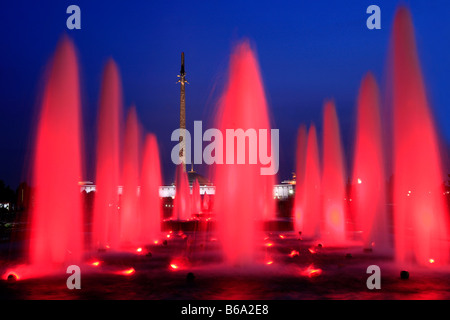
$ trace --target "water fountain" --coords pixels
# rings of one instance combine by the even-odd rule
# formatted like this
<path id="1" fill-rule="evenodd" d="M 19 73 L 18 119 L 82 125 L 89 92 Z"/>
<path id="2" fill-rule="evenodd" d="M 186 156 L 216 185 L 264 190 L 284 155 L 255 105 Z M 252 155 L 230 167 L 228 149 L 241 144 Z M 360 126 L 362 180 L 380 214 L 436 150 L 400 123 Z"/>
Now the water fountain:
<path id="1" fill-rule="evenodd" d="M 393 79 L 394 135 L 394 218 L 396 259 L 401 263 L 409 263 L 414 262 L 420 265 L 436 265 L 448 263 L 449 255 L 448 237 L 449 233 L 449 217 L 442 193 L 442 179 L 441 160 L 438 145 L 438 140 L 428 102 L 418 57 L 411 16 L 407 8 L 400 8 L 395 15 L 392 38 Z"/>
<path id="2" fill-rule="evenodd" d="M 388 225 L 386 211 L 386 193 L 385 186 L 386 182 L 384 164 L 384 156 L 382 142 L 382 131 L 379 107 L 380 103 L 378 89 L 374 76 L 369 72 L 362 81 L 358 99 L 358 114 L 353 171 L 353 182 L 354 188 L 351 197 L 353 199 L 356 213 L 355 216 L 357 230 L 362 232 L 362 236 L 363 246 L 367 249 L 371 249 L 375 247 L 377 251 L 385 251 L 390 249 L 390 241 L 388 233 Z"/>
<path id="3" fill-rule="evenodd" d="M 140 221 L 139 242 L 146 244 L 156 242 L 160 237 L 161 232 L 162 208 L 162 204 L 159 192 L 159 188 L 162 182 L 161 173 L 161 169 L 157 139 L 154 134 L 147 134 L 145 141 L 140 182 Z"/>
<path id="4" fill-rule="evenodd" d="M 335 106 L 333 101 L 326 101 L 324 108 L 323 133 L 323 159 L 322 188 L 323 196 L 324 232 L 323 236 L 335 244 L 341 243 L 346 240 L 345 229 L 346 218 L 344 201 L 345 195 L 345 171 L 343 153 L 341 144 L 340 131 Z"/>
<path id="5" fill-rule="evenodd" d="M 81 132 L 81 106 L 79 88 L 78 64 L 73 42 L 64 36 L 59 43 L 50 65 L 47 82 L 45 88 L 36 136 L 35 150 L 33 170 L 34 202 L 31 219 L 31 232 L 29 242 L 29 261 L 38 273 L 48 271 L 57 266 L 62 267 L 67 264 L 80 262 L 83 255 L 82 212 L 80 192 L 78 184 L 82 175 Z"/>
<path id="6" fill-rule="evenodd" d="M 307 136 L 307 131 L 305 125 L 301 125 L 298 131 L 297 138 L 296 161 L 296 188 L 293 217 L 294 221 L 294 231 L 301 231 L 303 224 L 304 208 L 305 194 L 304 187 L 304 183 L 306 167 L 306 158 Z"/>
<path id="7" fill-rule="evenodd" d="M 192 214 L 195 215 L 200 213 L 201 211 L 201 204 L 200 185 L 197 178 L 195 179 L 193 183 L 192 190 Z"/>
<path id="8" fill-rule="evenodd" d="M 315 126 L 311 125 L 308 132 L 306 151 L 305 170 L 305 174 L 303 183 L 304 201 L 304 213 L 302 221 L 301 231 L 303 236 L 314 239 L 319 237 L 321 233 L 322 210 L 321 199 L 321 174 L 319 158 L 319 152 L 317 140 L 317 135 Z"/>
<path id="9" fill-rule="evenodd" d="M 350 254 L 346 233 L 346 204 L 344 156 L 335 104 L 331 101 L 325 102 L 323 118 L 323 153 L 321 157 L 315 124 L 301 126 L 298 132 L 296 161 L 297 183 L 293 216 L 295 233 L 276 230 L 264 230 L 264 222 L 275 219 L 274 176 L 261 175 L 261 164 L 215 164 L 213 179 L 216 190 L 215 196 L 204 194 L 202 207 L 199 182 L 195 180 L 191 191 L 184 165 L 177 165 L 174 217 L 180 229 L 161 232 L 162 209 L 158 190 L 162 180 L 157 138 L 152 134 L 146 135 L 142 157 L 140 153 L 140 128 L 135 107 L 130 108 L 126 121 L 123 148 L 121 152 L 121 87 L 118 69 L 112 59 L 107 62 L 103 76 L 98 124 L 96 190 L 93 226 L 93 249 L 114 248 L 113 252 L 106 250 L 85 251 L 79 185 L 82 174 L 80 101 L 77 62 L 72 42 L 63 37 L 53 58 L 44 95 L 37 133 L 33 180 L 36 190 L 31 222 L 29 254 L 30 269 L 41 275 L 73 263 L 79 264 L 92 287 L 85 291 L 88 297 L 99 288 L 110 286 L 113 297 L 123 298 L 121 290 L 137 289 L 141 296 L 155 298 L 192 297 L 190 290 L 180 290 L 180 279 L 186 279 L 188 287 L 197 281 L 194 272 L 205 290 L 194 290 L 200 297 L 277 298 L 288 289 L 291 297 L 320 297 L 324 293 L 341 298 L 351 295 L 369 297 L 366 288 L 354 279 L 353 271 L 367 264 L 386 263 L 368 250 L 362 252 L 360 244 Z M 448 265 L 449 216 L 440 190 L 441 168 L 437 136 L 427 101 L 415 45 L 411 19 L 407 9 L 401 8 L 396 15 L 392 42 L 394 127 L 394 233 L 389 231 L 386 207 L 384 158 L 389 151 L 382 144 L 382 124 L 378 89 L 374 76 L 370 73 L 362 80 L 358 100 L 358 117 L 352 173 L 354 207 L 357 230 L 361 231 L 363 247 L 379 252 L 390 246 L 389 235 L 394 237 L 396 260 L 401 264 Z M 229 78 L 218 107 L 215 127 L 224 133 L 229 129 L 270 130 L 271 126 L 267 103 L 256 56 L 246 40 L 236 46 L 231 57 Z M 382 273 L 393 288 L 400 288 L 388 267 Z M 447 281 L 437 292 L 448 292 L 450 282 L 445 278 L 432 282 L 436 287 Z M 6 276 L 25 279 L 22 268 L 7 271 Z M 60 278 L 48 285 L 46 280 L 37 284 L 57 290 L 61 289 Z M 192 223 L 186 221 L 202 211 L 208 211 Z M 226 157 L 217 149 L 217 159 Z M 398 292 L 411 289 L 406 284 Z M 245 156 L 248 161 L 250 152 L 248 147 Z M 180 271 L 188 274 L 177 278 Z M 156 285 L 148 290 L 149 282 Z"/>
<path id="10" fill-rule="evenodd" d="M 243 164 L 215 164 L 214 180 L 216 191 L 214 209 L 217 216 L 220 239 L 226 263 L 230 265 L 244 265 L 253 263 L 257 260 L 258 247 L 262 238 L 262 220 L 273 218 L 275 213 L 273 195 L 274 176 L 265 176 L 260 174 L 260 165 L 249 164 L 248 150 L 245 150 L 247 162 Z M 216 120 L 216 128 L 223 132 L 227 129 L 266 129 L 270 133 L 270 124 L 267 105 L 258 65 L 256 58 L 248 42 L 245 41 L 236 46 L 231 57 L 230 70 L 227 86 L 220 102 Z M 235 143 L 235 150 L 226 150 L 226 152 L 234 152 L 236 158 L 237 148 Z M 245 193 L 240 189 L 243 185 L 249 192 Z M 223 154 L 218 158 L 224 158 Z"/>
<path id="11" fill-rule="evenodd" d="M 184 220 L 188 220 L 191 216 L 192 207 L 191 206 L 191 198 L 189 182 L 187 173 L 183 164 L 179 164 L 181 165 L 177 165 L 176 172 L 176 182 L 175 180 L 176 189 L 174 209 L 174 218 L 180 221 Z"/>
<path id="12" fill-rule="evenodd" d="M 114 61 L 111 58 L 106 64 L 103 75 L 103 79 L 100 98 L 100 106 L 98 118 L 97 158 L 96 165 L 96 190 L 92 233 L 93 237 L 92 243 L 94 248 L 104 249 L 107 245 L 111 248 L 117 249 L 119 238 L 119 201 L 118 188 L 120 184 L 120 147 L 122 112 L 122 94 L 119 71 Z"/>
<path id="13" fill-rule="evenodd" d="M 137 243 L 138 229 L 140 222 L 138 219 L 139 215 L 138 195 L 139 177 L 139 163 L 140 133 L 140 129 L 135 108 L 134 106 L 129 109 L 126 122 L 125 133 L 123 156 L 123 188 L 120 207 L 120 238 L 121 244 L 126 246 L 128 245 Z"/>

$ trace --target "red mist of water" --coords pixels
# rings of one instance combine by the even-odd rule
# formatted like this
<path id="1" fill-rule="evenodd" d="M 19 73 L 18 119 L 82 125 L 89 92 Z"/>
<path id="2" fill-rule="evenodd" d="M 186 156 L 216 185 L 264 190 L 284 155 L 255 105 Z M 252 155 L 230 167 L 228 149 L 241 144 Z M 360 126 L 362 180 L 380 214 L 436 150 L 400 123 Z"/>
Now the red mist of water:
<path id="1" fill-rule="evenodd" d="M 254 263 L 257 257 L 258 239 L 263 238 L 259 233 L 262 228 L 262 220 L 273 218 L 275 213 L 273 193 L 275 175 L 261 175 L 260 170 L 262 163 L 249 164 L 249 148 L 247 139 L 246 164 L 236 164 L 237 143 L 234 144 L 234 150 L 224 150 L 224 153 L 234 151 L 234 164 L 215 164 L 214 175 L 216 190 L 214 209 L 217 215 L 218 227 L 225 263 L 233 265 L 246 265 Z M 244 41 L 235 48 L 231 57 L 229 79 L 216 116 L 216 126 L 225 137 L 226 129 L 240 129 L 244 130 L 253 129 L 257 132 L 261 129 L 266 129 L 269 136 L 267 140 L 270 147 L 270 124 L 264 90 L 256 57 L 252 51 L 248 42 Z M 221 154 L 221 150 L 216 150 L 219 158 L 225 159 L 225 154 Z M 268 146 L 266 150 L 271 150 Z"/>
<path id="2" fill-rule="evenodd" d="M 443 178 L 441 168 L 441 161 L 438 148 L 438 141 L 428 104 L 417 52 L 412 21 L 409 11 L 403 7 L 397 10 L 394 21 L 392 41 L 394 88 L 393 92 L 394 114 L 394 206 L 395 242 L 396 258 L 398 262 L 413 262 L 424 265 L 429 264 L 430 259 L 434 259 L 435 264 L 443 264 L 448 263 L 449 253 L 448 240 L 449 234 L 448 213 L 445 205 L 441 187 Z"/>
<path id="3" fill-rule="evenodd" d="M 200 185 L 197 179 L 195 179 L 192 189 L 192 213 L 195 214 L 199 214 L 201 211 L 201 200 L 200 189 Z"/>
<path id="4" fill-rule="evenodd" d="M 328 240 L 339 243 L 345 240 L 345 207 L 344 203 L 345 193 L 345 178 L 343 155 L 341 143 L 340 132 L 335 106 L 333 101 L 327 101 L 324 106 L 323 139 L 323 171 L 322 180 L 323 202 L 324 226 L 324 235 Z"/>
<path id="5" fill-rule="evenodd" d="M 191 199 L 190 188 L 187 173 L 185 170 L 184 166 L 181 164 L 176 167 L 176 190 L 174 208 L 175 218 L 178 220 L 186 220 L 190 218 L 192 209 L 191 204 Z"/>
<path id="6" fill-rule="evenodd" d="M 319 237 L 321 228 L 320 225 L 322 217 L 321 202 L 321 176 L 319 160 L 319 154 L 316 129 L 314 125 L 311 125 L 308 133 L 306 149 L 305 170 L 303 182 L 304 204 L 303 202 L 304 212 L 302 222 L 302 235 L 309 238 L 315 238 Z"/>
<path id="7" fill-rule="evenodd" d="M 32 265 L 43 270 L 70 263 L 77 263 L 82 260 L 83 250 L 82 212 L 80 189 L 78 183 L 81 178 L 82 171 L 81 158 L 81 105 L 80 101 L 78 67 L 74 44 L 65 36 L 58 45 L 50 67 L 48 80 L 45 89 L 37 132 L 33 172 L 33 183 L 35 187 L 33 212 L 32 210 L 29 259 Z"/>
<path id="8" fill-rule="evenodd" d="M 209 212 L 211 211 L 212 207 L 212 199 L 209 194 L 205 193 L 203 197 L 202 206 L 202 211 Z"/>
<path id="9" fill-rule="evenodd" d="M 140 202 L 140 213 L 141 217 L 140 222 L 140 241 L 147 244 L 151 243 L 160 238 L 162 213 L 162 203 L 159 194 L 159 188 L 162 182 L 160 161 L 158 143 L 155 135 L 151 134 L 147 134 L 145 141 L 141 175 Z"/>
<path id="10" fill-rule="evenodd" d="M 389 249 L 388 235 L 386 214 L 385 175 L 380 114 L 379 93 L 376 81 L 372 74 L 368 73 L 362 81 L 358 99 L 358 115 L 355 150 L 353 173 L 353 197 L 356 213 L 355 219 L 357 228 L 362 231 L 362 235 L 363 245 L 367 248 L 371 248 L 373 242 L 378 250 L 384 250 Z"/>
<path id="11" fill-rule="evenodd" d="M 135 107 L 133 105 L 128 112 L 125 130 L 125 134 L 123 158 L 123 189 L 120 210 L 120 239 L 123 245 L 136 244 L 138 239 L 138 227 L 140 223 L 138 220 L 139 214 L 138 195 L 139 173 L 139 152 L 140 130 Z"/>
<path id="12" fill-rule="evenodd" d="M 296 189 L 294 207 L 294 231 L 301 231 L 303 224 L 304 206 L 305 196 L 304 185 L 306 162 L 307 133 L 306 125 L 301 125 L 298 131 L 297 138 L 296 163 Z"/>
<path id="13" fill-rule="evenodd" d="M 104 69 L 100 100 L 100 107 L 98 117 L 97 161 L 96 166 L 96 189 L 94 209 L 93 230 L 93 239 L 92 243 L 95 248 L 104 248 L 107 244 L 111 248 L 117 248 L 119 237 L 119 210 L 118 212 L 119 200 L 118 191 L 120 171 L 119 163 L 120 143 L 120 134 L 122 107 L 122 92 L 119 72 L 115 62 L 111 59 L 107 63 Z"/>

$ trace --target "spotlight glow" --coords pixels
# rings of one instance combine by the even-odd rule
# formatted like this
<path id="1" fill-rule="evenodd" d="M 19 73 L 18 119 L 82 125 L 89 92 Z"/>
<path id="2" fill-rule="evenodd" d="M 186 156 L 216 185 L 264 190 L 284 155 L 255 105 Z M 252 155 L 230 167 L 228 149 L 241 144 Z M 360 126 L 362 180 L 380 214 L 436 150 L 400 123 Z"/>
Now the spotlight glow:
<path id="1" fill-rule="evenodd" d="M 299 256 L 299 252 L 295 250 L 292 250 L 290 254 L 288 255 L 292 258 L 295 256 Z"/>
<path id="2" fill-rule="evenodd" d="M 127 276 L 129 276 L 135 273 L 135 269 L 134 268 L 130 268 L 128 269 L 127 269 L 117 272 L 117 274 Z"/>
<path id="3" fill-rule="evenodd" d="M 308 268 L 302 271 L 301 274 L 305 276 L 308 276 L 309 278 L 316 277 L 322 274 L 322 269 L 318 268 L 316 268 L 311 264 Z"/>

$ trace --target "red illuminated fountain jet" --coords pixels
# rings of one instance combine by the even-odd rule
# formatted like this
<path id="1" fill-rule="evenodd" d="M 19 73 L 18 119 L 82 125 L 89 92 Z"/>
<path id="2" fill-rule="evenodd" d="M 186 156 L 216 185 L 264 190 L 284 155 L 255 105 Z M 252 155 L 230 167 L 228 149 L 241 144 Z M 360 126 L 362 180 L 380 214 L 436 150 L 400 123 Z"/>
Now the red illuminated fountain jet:
<path id="1" fill-rule="evenodd" d="M 49 69 L 36 135 L 34 162 L 33 168 L 34 202 L 31 219 L 31 228 L 29 252 L 29 259 L 34 271 L 38 273 L 80 262 L 83 255 L 82 211 L 80 191 L 78 183 L 82 177 L 81 152 L 81 109 L 79 87 L 78 65 L 74 45 L 66 36 L 59 43 Z"/>
<path id="2" fill-rule="evenodd" d="M 261 165 L 249 164 L 248 150 L 246 153 L 246 164 L 216 164 L 214 175 L 216 190 L 214 209 L 217 215 L 219 235 L 226 263 L 232 265 L 242 265 L 254 263 L 257 257 L 258 240 L 263 238 L 260 234 L 262 220 L 273 218 L 275 212 L 274 208 L 273 187 L 275 180 L 275 175 L 261 175 L 260 169 Z M 231 57 L 230 68 L 228 83 L 220 103 L 218 113 L 216 117 L 216 126 L 225 137 L 226 129 L 258 130 L 265 129 L 270 133 L 270 123 L 265 95 L 257 60 L 248 42 L 241 42 L 234 50 Z M 235 158 L 237 153 L 237 144 L 234 144 L 235 150 L 226 150 L 226 152 L 234 152 Z M 220 157 L 226 158 L 226 154 L 219 154 Z M 270 138 L 267 142 L 270 146 Z"/>
<path id="3" fill-rule="evenodd" d="M 138 228 L 139 206 L 138 196 L 139 176 L 139 165 L 140 127 L 138 121 L 135 107 L 133 105 L 128 112 L 125 130 L 125 135 L 123 157 L 123 189 L 120 210 L 121 219 L 120 220 L 120 240 L 122 245 L 126 246 L 138 243 Z"/>
<path id="4" fill-rule="evenodd" d="M 448 263 L 449 255 L 449 248 L 448 244 L 449 234 L 448 212 L 445 205 L 441 187 L 443 178 L 438 143 L 438 139 L 426 95 L 424 83 L 419 62 L 410 12 L 403 7 L 396 11 L 393 29 L 392 40 L 393 75 L 394 137 L 394 211 L 395 246 L 397 262 L 412 262 L 422 265 L 428 265 L 431 261 L 436 265 Z"/>
<path id="5" fill-rule="evenodd" d="M 322 215 L 321 212 L 322 205 L 321 204 L 321 173 L 319 159 L 319 152 L 317 140 L 317 135 L 315 126 L 311 124 L 308 133 L 306 149 L 305 172 L 303 182 L 303 188 L 304 196 L 302 225 L 301 230 L 303 235 L 308 238 L 317 238 L 320 236 Z"/>
<path id="6" fill-rule="evenodd" d="M 118 190 L 120 178 L 120 169 L 119 164 L 122 111 L 122 94 L 119 71 L 114 61 L 109 59 L 104 70 L 100 101 L 100 107 L 98 119 L 97 157 L 96 176 L 96 190 L 94 210 L 93 229 L 93 243 L 94 249 L 101 249 L 107 246 L 116 249 L 119 241 L 119 205 Z"/>
<path id="7" fill-rule="evenodd" d="M 304 184 L 306 155 L 307 139 L 307 133 L 306 126 L 301 125 L 298 131 L 297 138 L 296 163 L 296 188 L 294 208 L 294 232 L 302 231 L 304 215 L 305 192 L 305 188 Z"/>
<path id="8" fill-rule="evenodd" d="M 341 144 L 339 124 L 334 103 L 333 101 L 327 101 L 324 106 L 323 141 L 323 171 L 322 180 L 323 202 L 324 228 L 324 236 L 334 244 L 342 243 L 345 239 L 345 207 L 344 203 L 345 193 L 345 174 L 343 152 Z"/>
<path id="9" fill-rule="evenodd" d="M 176 190 L 174 208 L 174 218 L 177 220 L 188 220 L 191 216 L 192 211 L 191 202 L 191 198 L 189 182 L 187 173 L 183 164 L 179 164 L 176 169 Z"/>
<path id="10" fill-rule="evenodd" d="M 364 248 L 387 252 L 390 248 L 388 236 L 386 210 L 385 179 L 385 174 L 383 152 L 378 88 L 375 79 L 371 73 L 368 73 L 362 81 L 358 101 L 358 108 L 356 140 L 353 173 L 353 189 L 352 198 L 354 202 L 356 214 L 356 225 L 358 230 L 362 231 L 362 239 Z"/>
<path id="11" fill-rule="evenodd" d="M 140 184 L 140 219 L 139 223 L 140 227 L 139 234 L 139 241 L 144 244 L 154 243 L 153 242 L 159 239 L 161 231 L 162 207 L 162 203 L 159 194 L 159 189 L 162 180 L 161 175 L 161 170 L 158 145 L 156 136 L 152 134 L 147 134 L 145 141 L 141 175 Z"/>

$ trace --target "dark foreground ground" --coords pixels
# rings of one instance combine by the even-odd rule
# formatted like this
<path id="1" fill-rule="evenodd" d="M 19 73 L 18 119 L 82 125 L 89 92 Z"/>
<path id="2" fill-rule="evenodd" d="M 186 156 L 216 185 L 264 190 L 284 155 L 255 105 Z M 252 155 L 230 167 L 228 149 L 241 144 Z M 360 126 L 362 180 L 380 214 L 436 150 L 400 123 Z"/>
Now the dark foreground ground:
<path id="1" fill-rule="evenodd" d="M 396 265 L 389 256 L 382 256 L 374 252 L 364 252 L 360 246 L 351 244 L 338 248 L 329 247 L 325 242 L 321 248 L 318 241 L 300 240 L 297 235 L 287 232 L 270 233 L 262 243 L 260 262 L 251 267 L 230 267 L 223 264 L 220 257 L 219 245 L 211 232 L 198 233 L 188 232 L 182 235 L 172 233 L 166 244 L 161 241 L 157 244 L 145 247 L 139 252 L 133 246 L 124 252 L 92 252 L 86 255 L 86 262 L 81 266 L 81 290 L 69 290 L 66 285 L 67 275 L 65 269 L 38 277 L 22 275 L 15 266 L 20 263 L 20 255 L 15 256 L 10 252 L 20 252 L 21 243 L 5 243 L 1 245 L 2 258 L 0 270 L 2 276 L 9 270 L 16 268 L 20 279 L 16 281 L 0 280 L 0 299 L 188 299 L 237 300 L 359 299 L 450 299 L 450 269 L 422 268 Z M 366 268 L 371 265 L 378 265 L 381 271 L 381 289 L 368 290 L 366 283 L 368 276 Z M 410 277 L 407 281 L 400 278 L 400 270 L 409 270 Z M 99 266 L 91 265 L 98 260 Z"/>

